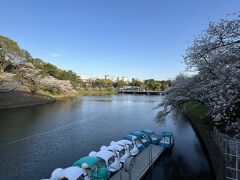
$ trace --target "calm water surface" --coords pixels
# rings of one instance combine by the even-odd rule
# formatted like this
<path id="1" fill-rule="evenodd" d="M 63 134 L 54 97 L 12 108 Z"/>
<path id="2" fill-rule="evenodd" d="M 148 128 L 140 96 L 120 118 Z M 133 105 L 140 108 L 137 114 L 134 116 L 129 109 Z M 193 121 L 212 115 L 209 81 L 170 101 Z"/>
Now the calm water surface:
<path id="1" fill-rule="evenodd" d="M 168 130 L 173 132 L 175 136 L 175 145 L 171 153 L 166 154 L 159 162 L 152 173 L 146 179 L 212 179 L 212 175 L 208 162 L 197 137 L 191 126 L 179 112 L 177 116 L 169 116 L 164 124 L 158 124 L 153 121 L 157 111 L 153 109 L 161 100 L 162 96 L 149 96 L 116 95 L 112 96 L 89 96 L 70 99 L 48 105 L 0 111 L 0 179 L 25 179 L 33 180 L 43 178 L 49 178 L 53 170 L 58 167 L 68 167 L 76 160 L 93 150 L 97 151 L 102 145 L 108 145 L 110 141 L 119 139 L 132 130 L 151 129 L 158 133 L 164 130 Z"/>

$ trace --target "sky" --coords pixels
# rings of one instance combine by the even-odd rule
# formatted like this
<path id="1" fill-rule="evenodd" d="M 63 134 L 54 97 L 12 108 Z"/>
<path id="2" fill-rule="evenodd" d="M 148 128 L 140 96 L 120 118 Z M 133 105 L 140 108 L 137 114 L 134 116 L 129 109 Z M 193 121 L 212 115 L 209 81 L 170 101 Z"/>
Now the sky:
<path id="1" fill-rule="evenodd" d="M 190 46 L 195 36 L 201 34 L 203 30 L 207 28 L 209 21 L 218 21 L 223 18 L 229 13 L 240 12 L 240 0 L 0 0 L 0 15 L 1 19 L 0 28 L 0 34 L 8 37 L 18 42 L 20 46 L 30 52 L 33 57 L 38 57 L 59 67 L 66 70 L 70 69 L 79 74 L 84 74 L 88 77 L 102 77 L 107 74 L 115 76 L 126 76 L 130 78 L 151 79 L 166 79 L 173 78 L 178 74 L 184 71 L 185 67 L 183 58 L 186 48 Z"/>

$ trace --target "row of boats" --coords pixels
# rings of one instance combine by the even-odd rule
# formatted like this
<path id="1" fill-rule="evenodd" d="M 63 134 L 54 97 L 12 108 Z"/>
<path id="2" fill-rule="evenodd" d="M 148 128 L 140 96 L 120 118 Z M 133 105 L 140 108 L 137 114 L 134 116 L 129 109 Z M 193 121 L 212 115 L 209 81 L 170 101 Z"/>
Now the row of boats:
<path id="1" fill-rule="evenodd" d="M 109 146 L 102 146 L 98 152 L 94 151 L 90 152 L 88 156 L 83 157 L 78 160 L 70 167 L 64 169 L 58 168 L 53 171 L 51 175 L 50 180 L 81 180 L 79 179 L 86 180 L 105 180 L 118 171 L 124 166 L 126 171 L 132 165 L 131 160 L 145 149 L 149 144 L 153 144 L 161 146 L 164 148 L 170 149 L 173 145 L 174 141 L 173 136 L 171 132 L 163 132 L 159 138 L 153 131 L 149 130 L 144 130 L 142 131 L 135 131 L 125 136 L 122 140 L 116 141 L 112 141 Z"/>

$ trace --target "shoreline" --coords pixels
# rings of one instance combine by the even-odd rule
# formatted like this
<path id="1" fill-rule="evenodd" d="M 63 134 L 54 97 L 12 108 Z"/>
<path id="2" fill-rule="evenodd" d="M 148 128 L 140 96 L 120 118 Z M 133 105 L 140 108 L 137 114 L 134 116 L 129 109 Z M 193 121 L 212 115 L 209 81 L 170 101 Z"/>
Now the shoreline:
<path id="1" fill-rule="evenodd" d="M 32 103 L 26 104 L 12 105 L 0 106 L 0 110 L 12 109 L 19 108 L 31 107 L 36 106 L 44 105 L 56 102 L 58 100 L 54 99 L 53 100 L 45 101 L 46 102 Z"/>
<path id="2" fill-rule="evenodd" d="M 46 94 L 40 93 L 35 95 L 31 95 L 29 92 L 17 90 L 18 91 L 13 91 L 0 94 L 0 110 L 9 109 L 19 108 L 30 107 L 35 106 L 44 105 L 57 102 L 58 101 L 62 101 L 68 98 L 72 98 L 77 97 L 91 95 L 109 95 L 116 94 L 112 92 L 100 91 L 102 92 L 97 91 L 93 91 L 87 92 L 86 91 L 68 95 L 60 95 Z"/>
<path id="3" fill-rule="evenodd" d="M 30 94 L 30 93 L 23 91 L 10 91 L 12 92 L 8 92 L 0 94 L 0 110 L 9 109 L 20 108 L 25 107 L 36 106 L 41 105 L 48 104 L 56 102 L 56 98 L 53 98 L 49 96 L 39 94 L 33 95 Z"/>
<path id="4" fill-rule="evenodd" d="M 224 156 L 217 144 L 216 144 L 214 136 L 212 131 L 209 131 L 201 129 L 199 125 L 194 119 L 196 119 L 191 113 L 190 111 L 183 107 L 183 113 L 187 118 L 191 124 L 199 139 L 201 143 L 204 148 L 203 150 L 205 151 L 210 164 L 210 168 L 212 169 L 214 177 L 217 180 L 225 180 L 226 174 L 226 169 Z"/>

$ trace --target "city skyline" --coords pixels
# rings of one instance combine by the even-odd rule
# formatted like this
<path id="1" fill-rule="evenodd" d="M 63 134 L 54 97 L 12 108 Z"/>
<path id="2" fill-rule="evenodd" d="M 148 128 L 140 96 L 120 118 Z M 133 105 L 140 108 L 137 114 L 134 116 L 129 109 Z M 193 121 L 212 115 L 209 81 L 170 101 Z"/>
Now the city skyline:
<path id="1" fill-rule="evenodd" d="M 29 51 L 33 56 L 55 65 L 62 69 L 71 70 L 79 74 L 84 74 L 88 77 L 103 77 L 107 74 L 120 76 L 135 77 L 142 79 L 171 79 L 181 72 L 184 72 L 185 68 L 184 61 L 182 56 L 186 50 L 192 43 L 194 36 L 200 35 L 210 21 L 217 21 L 230 13 L 239 11 L 240 1 L 234 0 L 229 3 L 223 0 L 216 0 L 210 1 L 206 0 L 193 2 L 192 0 L 160 2 L 155 0 L 150 3 L 135 0 L 131 1 L 113 1 L 108 0 L 89 2 L 71 0 L 68 4 L 66 1 L 37 1 L 25 0 L 24 3 L 17 1 L 3 1 L 0 10 L 0 14 L 2 18 L 2 25 L 0 34 L 9 37 L 18 42 L 20 46 Z M 12 13 L 6 7 L 11 7 Z"/>
<path id="2" fill-rule="evenodd" d="M 153 79 L 158 81 L 165 80 L 171 80 L 169 79 L 156 79 L 152 78 L 142 79 L 138 77 L 132 77 L 124 76 L 110 75 L 110 74 L 102 76 L 89 76 L 89 77 L 84 74 L 78 74 L 78 77 L 83 80 L 89 80 L 104 79 L 108 79 L 114 81 L 112 82 L 116 82 L 122 80 L 126 82 L 133 82 L 131 81 L 135 80 L 143 82 L 145 80 Z"/>

